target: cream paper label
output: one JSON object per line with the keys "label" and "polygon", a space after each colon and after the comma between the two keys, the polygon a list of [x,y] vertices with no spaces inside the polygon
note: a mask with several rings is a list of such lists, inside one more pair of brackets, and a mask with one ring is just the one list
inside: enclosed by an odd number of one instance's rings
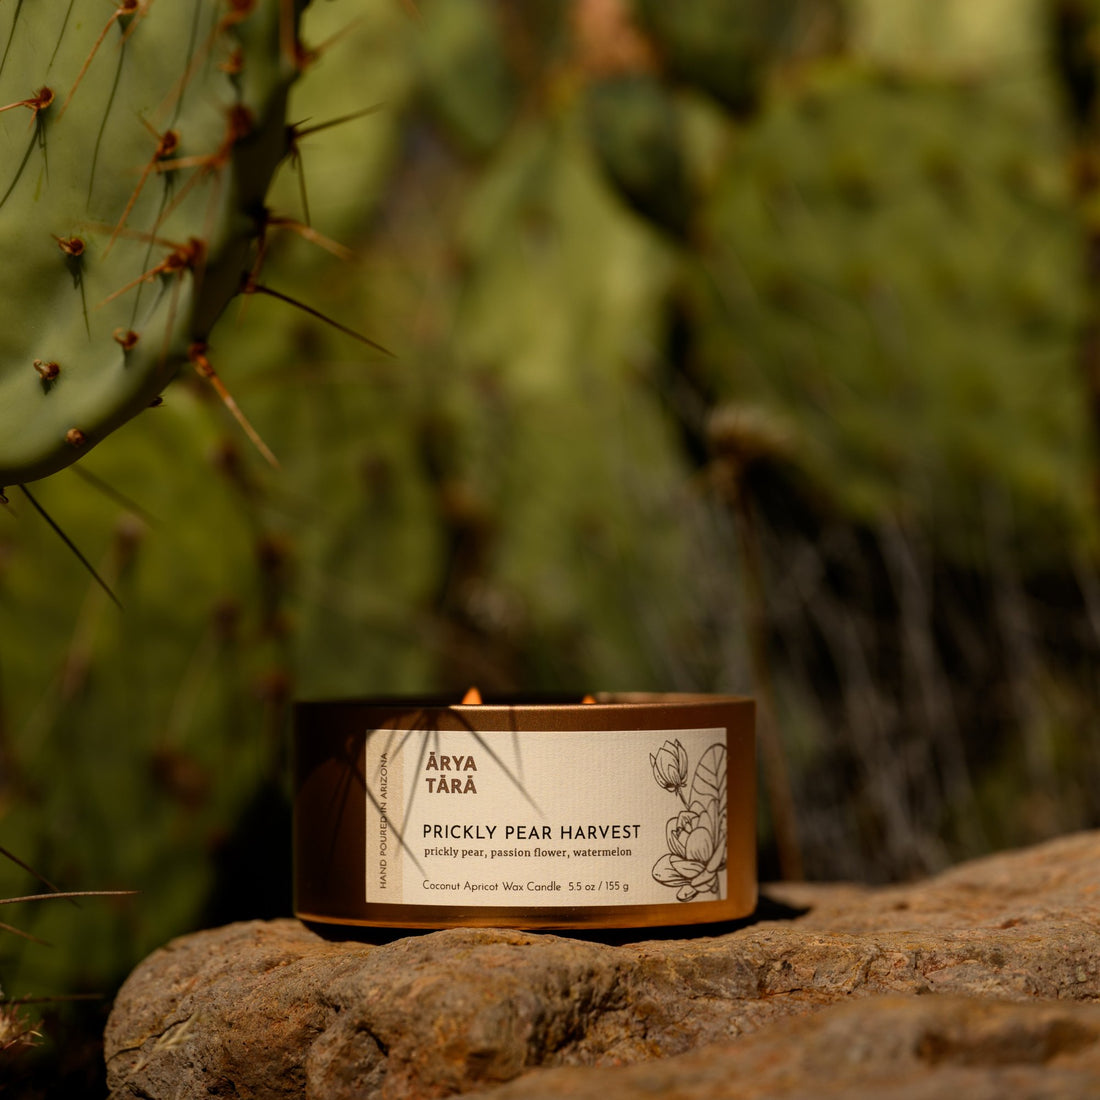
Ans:
{"label": "cream paper label", "polygon": [[373,730],[366,736],[364,770],[367,779],[365,900],[369,904],[544,907],[643,905],[713,901],[726,898],[727,837],[727,732],[719,728],[666,731],[461,732]]}

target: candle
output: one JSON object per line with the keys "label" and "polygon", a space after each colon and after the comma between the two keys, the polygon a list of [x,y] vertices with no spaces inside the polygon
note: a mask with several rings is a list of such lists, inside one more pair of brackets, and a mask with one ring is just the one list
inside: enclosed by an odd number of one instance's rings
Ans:
{"label": "candle", "polygon": [[488,926],[531,928],[640,927],[705,923],[747,916],[756,904],[754,703],[738,696],[606,694],[571,702],[484,700],[473,690],[461,702],[392,700],[302,702],[295,711],[295,914],[306,921],[352,925],[421,928]]}

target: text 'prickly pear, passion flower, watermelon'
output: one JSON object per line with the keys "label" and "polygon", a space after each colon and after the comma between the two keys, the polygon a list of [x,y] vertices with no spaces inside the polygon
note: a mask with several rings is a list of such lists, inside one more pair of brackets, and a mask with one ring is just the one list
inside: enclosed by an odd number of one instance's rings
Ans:
{"label": "text 'prickly pear, passion flower, watermelon'", "polygon": [[296,26],[307,0],[123,0],[114,7],[82,0],[0,0],[0,373],[0,487],[40,478],[70,463],[156,399],[181,366],[191,362],[208,378],[212,373],[204,342],[227,301],[248,283],[267,217],[264,199],[272,176],[294,136],[286,122],[286,99],[303,59]]}

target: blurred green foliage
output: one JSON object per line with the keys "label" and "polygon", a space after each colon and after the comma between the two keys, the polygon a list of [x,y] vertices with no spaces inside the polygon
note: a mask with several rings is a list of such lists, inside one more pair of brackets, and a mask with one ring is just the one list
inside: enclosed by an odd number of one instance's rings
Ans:
{"label": "blurred green foliage", "polygon": [[[8,991],[105,989],[167,937],[207,921],[288,909],[283,779],[289,698],[391,692],[595,688],[759,691],[766,672],[794,789],[802,851],[811,874],[899,877],[995,846],[1096,822],[1100,758],[1087,737],[1099,656],[1094,445],[1076,347],[1087,306],[1077,206],[1066,175],[1070,145],[1046,50],[1040,1],[937,3],[943,20],[923,19],[924,3],[700,4],[724,33],[671,25],[674,5],[424,0],[419,21],[388,0],[344,0],[311,8],[306,33],[327,47],[293,99],[292,117],[311,125],[377,104],[380,109],[303,139],[300,169],[278,179],[273,208],[303,219],[302,179],[314,229],[354,250],[344,263],[290,229],[272,230],[262,280],[392,349],[390,359],[286,304],[258,296],[220,322],[211,358],[284,467],[265,469],[218,404],[191,382],[89,455],[85,467],[136,504],[120,503],[71,472],[40,486],[38,497],[113,585],[126,609],[119,615],[16,493],[0,522],[0,812],[5,844],[67,887],[137,887],[135,901],[28,909],[12,920],[54,942],[52,950],[5,942],[0,968]],[[761,830],[766,872],[778,868],[768,816]],[[748,11],[742,37],[726,10]]]}
{"label": "blurred green foliage", "polygon": [[1051,103],[1032,102],[995,84],[886,73],[847,63],[816,72],[774,104],[722,166],[704,232],[712,247],[705,281],[696,294],[707,374],[722,398],[763,403],[788,420],[803,464],[843,511],[871,522],[884,514],[902,515],[929,526],[955,555],[972,546],[990,481],[1009,493],[1029,546],[1038,554],[1063,553],[1062,538],[1085,539],[1094,519],[1089,492],[1092,444],[1073,351],[1082,312],[1077,227],[1067,188],[1059,121]]}

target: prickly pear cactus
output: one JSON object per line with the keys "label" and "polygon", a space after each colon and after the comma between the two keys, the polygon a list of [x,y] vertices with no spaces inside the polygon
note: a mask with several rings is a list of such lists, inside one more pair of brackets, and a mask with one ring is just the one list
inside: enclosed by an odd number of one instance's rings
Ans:
{"label": "prickly pear cactus", "polygon": [[120,0],[115,7],[60,0],[0,4],[0,394],[0,487],[43,477],[72,462],[155,400],[177,371],[189,362],[208,377],[211,371],[205,346],[212,324],[252,270],[256,241],[265,225],[264,195],[292,137],[285,120],[285,98],[304,60],[295,29],[306,0]]}
{"label": "prickly pear cactus", "polygon": [[728,108],[738,113],[748,112],[757,106],[768,65],[775,59],[777,48],[789,31],[797,5],[790,0],[699,0],[689,4],[671,4],[656,0],[635,0],[634,6],[641,24],[654,38],[670,71],[680,80],[708,91]]}

